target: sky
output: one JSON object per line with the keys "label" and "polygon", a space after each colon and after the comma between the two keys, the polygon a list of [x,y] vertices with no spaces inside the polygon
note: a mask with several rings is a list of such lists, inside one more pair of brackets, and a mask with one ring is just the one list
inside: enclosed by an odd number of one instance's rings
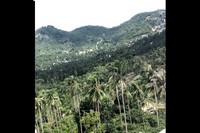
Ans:
{"label": "sky", "polygon": [[166,9],[166,5],[165,0],[34,0],[35,2],[35,29],[41,28],[43,26],[51,25],[59,29],[61,29],[67,31],[71,31],[82,26],[90,25],[99,26],[103,26],[109,28],[120,25],[122,23],[129,20],[130,18],[139,13],[143,12],[154,11],[160,9]]}

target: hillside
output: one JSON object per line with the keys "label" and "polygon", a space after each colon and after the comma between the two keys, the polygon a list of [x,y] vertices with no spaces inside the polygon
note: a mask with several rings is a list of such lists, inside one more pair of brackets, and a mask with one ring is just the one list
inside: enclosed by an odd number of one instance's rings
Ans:
{"label": "hillside", "polygon": [[[153,34],[153,33],[162,31],[165,27],[165,10],[157,10],[157,11],[141,13],[134,16],[129,20],[123,23],[118,26],[112,28],[108,28],[100,26],[84,26],[76,29],[70,32],[65,31],[58,29],[53,26],[42,27],[36,30],[35,35],[36,33],[36,43],[41,43],[41,39],[43,42],[46,37],[46,40],[53,40],[57,42],[55,43],[59,43],[70,42],[76,44],[84,42],[84,43],[88,42],[88,38],[91,38],[95,40],[93,40],[94,42],[97,38],[101,38],[106,40],[112,38],[119,38],[123,36],[125,36],[126,38],[120,38],[122,39],[132,39],[137,36],[149,33],[149,34]],[[131,36],[131,38],[127,38],[129,36]]]}
{"label": "hillside", "polygon": [[165,106],[166,88],[165,70],[166,62],[165,10],[157,10],[157,11],[141,13],[134,16],[129,20],[113,28],[108,28],[100,26],[84,26],[69,32],[58,29],[53,26],[43,27],[35,31],[35,90],[36,94],[35,99],[35,128],[42,133],[129,133],[136,133],[140,132],[157,133],[165,128],[166,114]]}
{"label": "hillside", "polygon": [[63,31],[52,26],[43,27],[37,30],[36,31],[36,70],[44,70],[50,68],[54,64],[60,64],[64,62],[69,62],[75,59],[80,59],[83,55],[86,56],[103,51],[116,49],[132,45],[137,40],[147,36],[152,35],[165,29],[165,10],[158,10],[158,11],[143,13],[136,15],[129,20],[116,27],[111,28],[107,28],[99,26],[84,26],[76,29],[70,32]]}

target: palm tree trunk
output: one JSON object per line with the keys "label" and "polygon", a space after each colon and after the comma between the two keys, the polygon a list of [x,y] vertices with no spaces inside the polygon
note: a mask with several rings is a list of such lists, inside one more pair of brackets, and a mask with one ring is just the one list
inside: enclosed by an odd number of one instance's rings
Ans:
{"label": "palm tree trunk", "polygon": [[99,103],[98,101],[97,106],[99,114],[99,124],[101,122],[100,119],[100,112],[99,107]]}
{"label": "palm tree trunk", "polygon": [[159,128],[159,120],[158,107],[157,108],[158,104],[156,93],[156,89],[157,87],[155,83],[154,84],[154,93],[156,105],[156,109],[157,121],[157,125]]}
{"label": "palm tree trunk", "polygon": [[128,101],[128,106],[129,116],[129,120],[132,125],[131,113],[130,112],[129,100]]}
{"label": "palm tree trunk", "polygon": [[50,111],[49,109],[46,109],[47,120],[49,125],[50,125],[50,129],[51,128],[52,122]]}
{"label": "palm tree trunk", "polygon": [[124,115],[125,127],[126,133],[128,133],[127,128],[126,116],[125,105],[123,93],[123,87],[121,88],[122,92],[122,99],[123,107]]}
{"label": "palm tree trunk", "polygon": [[60,123],[60,119],[61,117],[59,115],[59,111],[58,106],[59,105],[55,106],[55,110],[56,118],[55,118],[57,122],[58,127],[57,125],[59,132],[60,133],[62,133],[62,128]]}
{"label": "palm tree trunk", "polygon": [[117,87],[116,86],[116,91],[117,99],[119,107],[120,116],[121,120],[121,127],[123,130],[123,124],[121,111],[121,105],[120,104],[118,91]]}
{"label": "palm tree trunk", "polygon": [[76,102],[76,98],[77,97],[73,96],[73,102],[75,110],[77,111],[76,108],[77,107]]}
{"label": "palm tree trunk", "polygon": [[[83,122],[79,121],[80,123],[80,129],[81,133],[83,133],[82,127],[82,123]],[[81,119],[80,108],[80,106],[78,110],[79,116],[79,120],[82,120]]]}
{"label": "palm tree trunk", "polygon": [[[142,118],[144,124],[144,114],[142,110]],[[140,101],[139,104],[139,108],[142,109],[142,105]],[[144,125],[143,125],[144,127],[146,126]]]}
{"label": "palm tree trunk", "polygon": [[[78,107],[79,119],[80,121],[81,119],[80,106],[80,102],[79,93],[78,95]],[[82,127],[82,123],[83,122],[79,121],[80,123],[80,129],[81,133],[83,133]]]}
{"label": "palm tree trunk", "polygon": [[[53,111],[54,113],[55,121],[58,132],[59,132],[59,127],[57,117],[58,119],[56,111],[54,110],[56,109],[52,109],[55,111]],[[54,106],[54,108],[55,108],[55,107]]]}
{"label": "palm tree trunk", "polygon": [[36,120],[36,129],[38,133],[40,133],[39,127],[37,119]]}
{"label": "palm tree trunk", "polygon": [[53,133],[52,128],[52,126],[54,122],[52,109],[49,107],[49,114],[51,122],[50,129],[50,133]]}
{"label": "palm tree trunk", "polygon": [[98,111],[98,101],[96,101],[95,104],[95,111],[99,112]]}
{"label": "palm tree trunk", "polygon": [[46,113],[48,123],[51,123],[51,119],[50,114],[48,109],[47,108]]}
{"label": "palm tree trunk", "polygon": [[60,130],[60,133],[62,133],[61,118],[61,112],[58,106],[56,106],[56,109],[58,118],[58,122]]}
{"label": "palm tree trunk", "polygon": [[42,120],[42,116],[40,108],[38,108],[40,121],[40,126],[42,130],[42,133],[44,133],[43,124]]}

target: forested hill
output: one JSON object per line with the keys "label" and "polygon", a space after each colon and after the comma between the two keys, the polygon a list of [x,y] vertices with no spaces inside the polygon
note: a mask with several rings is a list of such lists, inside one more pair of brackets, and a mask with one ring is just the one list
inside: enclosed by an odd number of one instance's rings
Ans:
{"label": "forested hill", "polygon": [[162,32],[165,28],[165,10],[156,10],[158,11],[141,13],[134,16],[129,20],[125,22],[118,26],[111,28],[107,28],[100,26],[84,26],[76,29],[70,32],[65,31],[58,29],[53,26],[49,26],[40,28],[35,32],[36,54],[36,70],[43,70],[50,69],[53,64],[57,65],[60,64],[73,61],[73,60],[82,58],[83,56],[87,57],[103,51],[120,49],[121,47],[125,47],[129,46],[141,38],[146,37],[150,35],[154,35],[155,33]]}
{"label": "forested hill", "polygon": [[165,10],[157,10],[157,11],[141,13],[134,16],[129,20],[113,28],[108,28],[100,26],[84,26],[69,32],[58,29],[53,26],[43,27],[35,31],[35,122],[35,128],[41,133],[137,133],[141,132],[148,133],[157,133],[164,129],[166,120],[165,111],[166,84],[165,73],[166,58],[165,19]]}
{"label": "forested hill", "polygon": [[[160,59],[160,65],[164,65],[165,61],[165,57],[162,60],[162,56],[165,56],[165,51],[163,51],[165,48],[165,31],[161,32],[154,35],[151,35],[135,42],[125,47],[123,47],[119,49],[112,49],[101,51],[92,54],[87,56],[87,54],[83,56],[68,62],[65,56],[66,62],[65,62],[58,64],[53,64],[49,69],[43,70],[37,70],[36,73],[36,79],[42,78],[46,81],[51,81],[49,80],[55,79],[61,81],[65,78],[76,73],[79,76],[84,74],[96,67],[100,65],[104,65],[107,63],[112,62],[116,60],[124,61],[125,60],[129,60],[130,64],[130,65],[137,61],[132,60],[136,57],[138,57],[147,56],[145,61],[151,62],[152,66],[158,65],[156,61]],[[148,59],[153,50],[156,50],[159,49],[157,52],[152,54],[159,54],[161,57],[157,57],[157,56]],[[158,51],[162,49],[162,52]]]}
{"label": "forested hill", "polygon": [[40,44],[40,43],[48,40],[51,41],[55,41],[57,43],[68,43],[70,42],[75,44],[78,45],[90,42],[95,44],[97,43],[99,39],[105,39],[103,40],[112,43],[111,39],[112,40],[119,39],[132,39],[137,36],[149,33],[153,34],[154,33],[160,30],[162,30],[165,26],[165,10],[157,10],[157,11],[141,13],[134,16],[129,20],[123,23],[118,26],[112,28],[108,28],[101,26],[84,26],[76,29],[70,32],[65,31],[58,29],[53,26],[42,27],[36,30],[36,43]]}

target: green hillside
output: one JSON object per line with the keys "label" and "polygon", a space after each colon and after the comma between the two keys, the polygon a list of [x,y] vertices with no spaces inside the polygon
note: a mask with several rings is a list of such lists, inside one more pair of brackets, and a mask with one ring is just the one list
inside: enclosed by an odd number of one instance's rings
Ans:
{"label": "green hillside", "polygon": [[162,31],[165,27],[165,13],[162,9],[157,11],[137,14],[129,20],[116,27],[111,28],[107,28],[100,26],[84,26],[76,29],[70,32],[63,31],[52,26],[43,27],[37,30],[36,31],[36,47],[35,45],[36,51],[36,70],[44,70],[50,68],[54,64],[60,64],[64,62],[69,62],[75,59],[78,59],[86,56],[86,57],[103,51],[110,50],[114,50],[131,45],[132,44],[139,39]]}
{"label": "green hillside", "polygon": [[158,11],[141,13],[134,16],[129,20],[113,28],[108,28],[100,26],[84,26],[69,32],[58,29],[52,26],[43,27],[35,31],[36,38],[35,51],[35,90],[36,94],[35,99],[35,128],[42,133],[129,133],[138,133],[140,132],[157,133],[165,128],[165,105],[166,87],[165,72],[166,51],[165,34],[165,10],[156,10]]}

